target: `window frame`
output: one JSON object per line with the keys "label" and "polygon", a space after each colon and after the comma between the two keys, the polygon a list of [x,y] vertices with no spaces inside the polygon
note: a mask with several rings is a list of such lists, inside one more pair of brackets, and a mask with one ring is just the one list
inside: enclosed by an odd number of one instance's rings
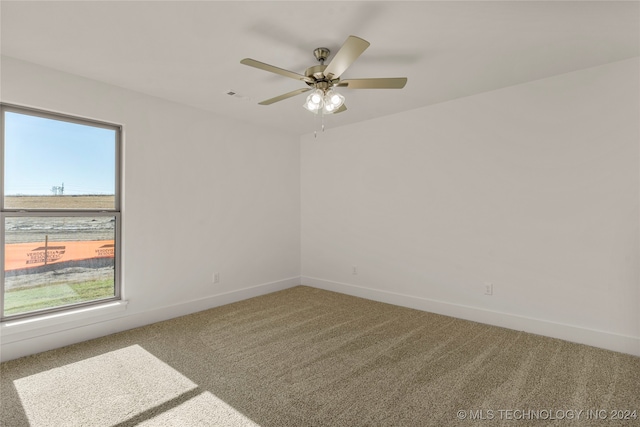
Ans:
{"label": "window frame", "polygon": [[[0,150],[2,157],[0,164],[0,236],[0,245],[3,249],[0,270],[0,322],[10,321],[18,319],[34,317],[55,313],[75,310],[82,307],[94,306],[122,300],[122,225],[121,199],[122,191],[122,137],[123,129],[122,125],[75,116],[68,115],[5,103],[0,103]],[[6,224],[5,218],[14,217],[48,217],[79,217],[102,216],[115,218],[114,241],[114,293],[113,297],[75,303],[5,316],[4,311],[5,287],[5,275],[4,256]],[[88,126],[107,129],[115,131],[115,172],[114,205],[112,209],[76,209],[66,208],[58,209],[46,208],[30,209],[6,208],[4,183],[5,173],[5,115],[9,112]]]}

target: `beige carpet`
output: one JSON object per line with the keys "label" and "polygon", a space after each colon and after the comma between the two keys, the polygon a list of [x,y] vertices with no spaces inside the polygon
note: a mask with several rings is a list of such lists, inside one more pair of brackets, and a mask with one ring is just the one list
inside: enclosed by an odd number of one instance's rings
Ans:
{"label": "beige carpet", "polygon": [[[1,364],[1,426],[257,426],[347,426],[594,425],[640,425],[640,358],[523,333],[300,286],[295,288]],[[612,417],[633,417],[634,410],[638,419],[616,420]]]}

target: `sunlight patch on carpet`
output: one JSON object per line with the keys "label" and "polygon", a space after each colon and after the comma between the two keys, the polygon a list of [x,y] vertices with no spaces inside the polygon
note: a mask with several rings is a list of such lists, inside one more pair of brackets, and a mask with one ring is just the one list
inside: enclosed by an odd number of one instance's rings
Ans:
{"label": "sunlight patch on carpet", "polygon": [[260,426],[231,406],[208,391],[205,391],[173,408],[164,411],[157,416],[153,418],[138,424],[140,426],[197,426],[204,425],[223,426],[246,427],[258,427]]}
{"label": "sunlight patch on carpet", "polygon": [[198,387],[195,383],[148,352],[138,345],[134,345],[16,380],[14,384],[31,426],[86,426],[87,420],[92,420],[92,426],[110,426],[127,420],[139,414],[147,412]]}

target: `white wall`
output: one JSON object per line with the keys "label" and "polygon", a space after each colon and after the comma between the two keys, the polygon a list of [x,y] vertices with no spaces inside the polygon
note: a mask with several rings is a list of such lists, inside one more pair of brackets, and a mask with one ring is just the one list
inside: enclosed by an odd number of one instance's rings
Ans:
{"label": "white wall", "polygon": [[[1,57],[1,101],[124,124],[125,131],[124,256],[124,292],[129,303],[125,310],[54,320],[46,327],[2,328],[2,361],[298,284],[302,251],[302,283],[398,304],[529,331],[640,355],[640,256],[639,61],[633,59],[449,102],[342,128],[329,129],[316,140],[312,136],[296,137],[226,119],[170,102],[8,58]],[[494,296],[483,296],[485,281],[494,283]],[[220,271],[222,282],[211,285],[211,272]]]}
{"label": "white wall", "polygon": [[[123,288],[128,304],[126,310],[87,319],[67,321],[57,328],[31,329],[26,332],[2,327],[2,360],[67,344],[298,284],[300,272],[300,236],[299,137],[224,119],[206,112],[2,56],[1,69],[1,101],[112,122],[124,125],[124,140],[123,261],[124,267]],[[220,272],[220,284],[212,285],[213,271]]]}
{"label": "white wall", "polygon": [[[571,340],[640,355],[639,132],[639,60],[635,58],[326,131],[316,140],[309,134],[302,140],[302,283],[360,296]],[[484,296],[484,282],[493,282],[494,296]],[[355,264],[359,274],[351,274]]]}

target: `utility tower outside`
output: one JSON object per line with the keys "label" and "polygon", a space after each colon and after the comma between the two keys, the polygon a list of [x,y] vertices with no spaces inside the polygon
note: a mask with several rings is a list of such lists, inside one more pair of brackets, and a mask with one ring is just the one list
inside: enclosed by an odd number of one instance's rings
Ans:
{"label": "utility tower outside", "polygon": [[54,195],[63,195],[64,193],[64,184],[63,182],[61,186],[52,186],[51,191],[53,194]]}

